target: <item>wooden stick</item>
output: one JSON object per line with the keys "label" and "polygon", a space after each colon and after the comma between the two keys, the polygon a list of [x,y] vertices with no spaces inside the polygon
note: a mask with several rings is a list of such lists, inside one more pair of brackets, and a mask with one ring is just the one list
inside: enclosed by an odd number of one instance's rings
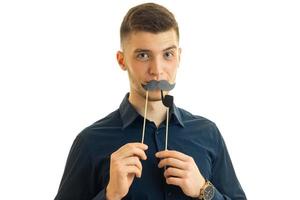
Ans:
{"label": "wooden stick", "polygon": [[168,132],[169,122],[169,108],[167,108],[167,112],[166,123],[166,127],[165,142],[165,150],[169,149],[168,148],[168,134],[169,130]]}
{"label": "wooden stick", "polygon": [[140,143],[144,143],[145,128],[146,123],[147,111],[148,97],[148,91],[146,91],[146,100],[145,104],[144,119],[143,125],[142,136],[142,142]]}

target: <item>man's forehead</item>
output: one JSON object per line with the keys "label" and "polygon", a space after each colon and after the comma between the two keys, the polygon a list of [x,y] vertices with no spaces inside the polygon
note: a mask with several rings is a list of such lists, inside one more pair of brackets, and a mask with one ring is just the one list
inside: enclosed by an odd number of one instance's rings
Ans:
{"label": "man's forehead", "polygon": [[175,30],[170,30],[168,31],[156,33],[144,32],[142,31],[130,33],[127,37],[123,42],[122,47],[132,52],[133,51],[139,50],[158,51],[162,51],[170,49],[178,48],[178,39]]}

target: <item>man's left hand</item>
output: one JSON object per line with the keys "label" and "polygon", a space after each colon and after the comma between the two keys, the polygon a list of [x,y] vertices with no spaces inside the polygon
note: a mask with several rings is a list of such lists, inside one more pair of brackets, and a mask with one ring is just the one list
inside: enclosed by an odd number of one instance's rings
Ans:
{"label": "man's left hand", "polygon": [[197,166],[193,158],[180,152],[171,150],[162,151],[155,153],[156,157],[161,159],[158,165],[159,168],[166,168],[164,175],[166,179],[166,183],[174,185],[179,186],[186,195],[192,197],[198,197],[200,193],[200,188],[205,184],[205,180]]}

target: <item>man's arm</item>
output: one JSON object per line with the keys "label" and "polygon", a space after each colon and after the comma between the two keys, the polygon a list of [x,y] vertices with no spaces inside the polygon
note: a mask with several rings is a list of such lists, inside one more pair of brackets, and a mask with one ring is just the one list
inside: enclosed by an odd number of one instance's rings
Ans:
{"label": "man's arm", "polygon": [[58,192],[54,200],[70,200],[68,199],[77,200],[92,200],[90,199],[99,200],[105,200],[105,191],[106,190],[102,189],[94,199],[95,194],[94,195],[95,182],[93,178],[93,169],[92,164],[90,159],[89,150],[87,146],[84,142],[83,135],[79,134],[74,141],[71,148],[67,161],[62,179],[59,188]]}
{"label": "man's arm", "polygon": [[247,199],[245,194],[241,186],[235,173],[234,168],[232,163],[225,143],[217,127],[215,126],[215,130],[218,137],[217,143],[218,147],[218,151],[217,156],[213,164],[212,173],[212,177],[210,181],[212,182],[216,189],[215,198],[212,200],[224,200],[222,199],[231,200],[245,200]]}
{"label": "man's arm", "polygon": [[148,148],[147,145],[139,143],[130,143],[123,146],[112,154],[110,157],[110,179],[108,185],[101,188],[96,184],[95,179],[97,179],[95,170],[91,161],[88,145],[84,143],[84,139],[81,134],[79,134],[73,144],[69,154],[61,183],[55,200],[112,200],[123,198],[127,193],[133,181],[134,177],[140,177],[142,172],[142,167],[140,159],[146,160],[146,155],[144,151]]}
{"label": "man's arm", "polygon": [[[186,195],[192,197],[196,199],[199,197],[201,188],[204,186],[205,180],[197,166],[193,158],[180,152],[176,151],[165,151],[157,152],[156,156],[161,159],[158,167],[162,168],[165,167],[169,167],[165,170],[164,175],[168,184],[176,185],[180,187]],[[214,196],[213,200],[245,200],[246,197],[236,176],[224,141],[221,135],[216,126],[212,128],[217,132],[213,133],[216,137],[216,147],[217,155],[212,167],[212,176],[210,181],[214,186]]]}

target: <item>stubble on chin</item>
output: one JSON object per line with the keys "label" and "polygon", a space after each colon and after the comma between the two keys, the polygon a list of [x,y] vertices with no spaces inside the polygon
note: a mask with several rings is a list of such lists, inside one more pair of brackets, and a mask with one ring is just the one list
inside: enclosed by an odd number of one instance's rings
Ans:
{"label": "stubble on chin", "polygon": [[[150,102],[156,102],[161,101],[161,95],[160,91],[154,91],[156,92],[152,91],[149,91],[148,100]],[[146,99],[146,90],[143,94],[144,99]]]}
{"label": "stubble on chin", "polygon": [[148,101],[152,102],[156,102],[161,101],[161,98],[153,97],[148,97]]}

